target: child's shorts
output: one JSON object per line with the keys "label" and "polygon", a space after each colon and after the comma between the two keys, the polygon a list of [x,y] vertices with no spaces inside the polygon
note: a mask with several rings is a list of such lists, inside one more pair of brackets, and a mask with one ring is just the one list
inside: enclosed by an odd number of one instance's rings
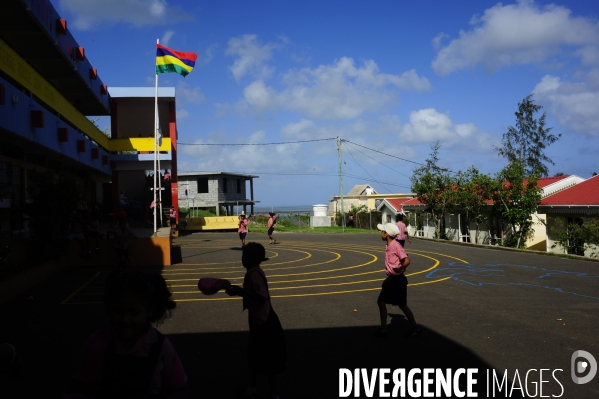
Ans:
{"label": "child's shorts", "polygon": [[396,276],[388,276],[384,281],[382,285],[382,289],[377,301],[378,302],[383,302],[387,304],[402,306],[407,305],[407,287],[408,281],[403,273]]}
{"label": "child's shorts", "polygon": [[242,241],[243,240],[246,238],[246,234],[248,233],[241,233],[240,231],[239,236],[239,237]]}

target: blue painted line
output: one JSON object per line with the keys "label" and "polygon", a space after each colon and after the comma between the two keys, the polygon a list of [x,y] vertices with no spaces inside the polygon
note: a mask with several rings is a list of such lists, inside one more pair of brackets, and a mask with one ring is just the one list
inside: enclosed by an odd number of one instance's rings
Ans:
{"label": "blue painted line", "polygon": [[490,285],[493,286],[514,286],[542,288],[565,294],[592,299],[599,300],[599,297],[583,294],[573,291],[568,291],[556,286],[523,282],[507,282],[485,281],[485,277],[493,280],[501,278],[509,278],[509,268],[517,268],[526,269],[537,274],[529,277],[533,279],[542,279],[548,282],[550,278],[564,277],[585,278],[599,278],[599,275],[592,275],[588,273],[573,271],[559,270],[551,269],[539,266],[507,264],[487,264],[483,265],[467,264],[459,262],[450,262],[444,267],[439,267],[425,275],[429,279],[436,279],[444,277],[449,277],[456,281],[464,283],[473,286],[481,287]]}

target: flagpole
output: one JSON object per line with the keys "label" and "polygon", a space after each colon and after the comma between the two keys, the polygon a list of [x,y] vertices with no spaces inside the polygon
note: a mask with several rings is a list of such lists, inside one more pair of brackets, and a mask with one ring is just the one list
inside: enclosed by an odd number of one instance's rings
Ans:
{"label": "flagpole", "polygon": [[[157,189],[156,180],[157,182],[157,145],[158,107],[157,102],[158,94],[158,74],[156,71],[155,88],[155,110],[154,133],[154,185],[153,189],[154,209],[154,235],[157,236],[157,219],[156,210],[158,206],[156,193]],[[159,39],[157,39],[157,44],[159,44]]]}
{"label": "flagpole", "polygon": [[[163,219],[162,198],[161,194],[162,188],[161,184],[162,178],[162,177],[160,173],[158,173],[158,191],[160,207],[160,225],[162,228],[163,224]],[[158,127],[158,136],[159,136],[157,145],[159,150],[162,143],[162,133],[160,127]],[[158,165],[157,170],[161,172],[160,158],[158,155]],[[159,115],[157,115],[158,124],[159,126]]]}

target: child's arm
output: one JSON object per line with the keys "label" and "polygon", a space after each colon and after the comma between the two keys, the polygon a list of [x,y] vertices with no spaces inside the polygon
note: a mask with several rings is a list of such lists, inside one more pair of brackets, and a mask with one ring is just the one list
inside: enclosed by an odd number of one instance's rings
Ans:
{"label": "child's arm", "polygon": [[250,292],[250,291],[244,289],[243,287],[235,285],[232,285],[224,291],[230,296],[240,296],[246,298],[248,298],[262,302],[266,301],[268,298],[254,292]]}

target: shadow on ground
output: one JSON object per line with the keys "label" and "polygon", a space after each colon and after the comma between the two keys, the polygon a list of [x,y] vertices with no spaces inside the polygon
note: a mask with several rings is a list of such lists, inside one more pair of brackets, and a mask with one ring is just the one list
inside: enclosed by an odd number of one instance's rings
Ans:
{"label": "shadow on ground", "polygon": [[[367,368],[369,373],[375,368],[406,369],[406,375],[411,368],[439,368],[443,369],[478,368],[478,383],[475,389],[480,397],[486,397],[486,370],[493,368],[468,349],[425,327],[421,335],[414,338],[404,338],[399,328],[392,328],[386,338],[373,337],[376,326],[358,327],[290,330],[286,331],[289,351],[288,371],[280,376],[281,398],[339,398],[339,369]],[[246,384],[246,354],[247,332],[172,335],[168,337],[179,351],[189,377],[189,383],[193,397],[232,399],[241,398]],[[265,381],[261,379],[258,386],[262,398],[269,398]],[[516,390],[511,397],[521,397]],[[460,389],[465,390],[465,384],[460,384]],[[362,388],[360,397],[366,397]],[[507,397],[498,393],[495,397]],[[377,388],[374,397],[379,397]]]}

